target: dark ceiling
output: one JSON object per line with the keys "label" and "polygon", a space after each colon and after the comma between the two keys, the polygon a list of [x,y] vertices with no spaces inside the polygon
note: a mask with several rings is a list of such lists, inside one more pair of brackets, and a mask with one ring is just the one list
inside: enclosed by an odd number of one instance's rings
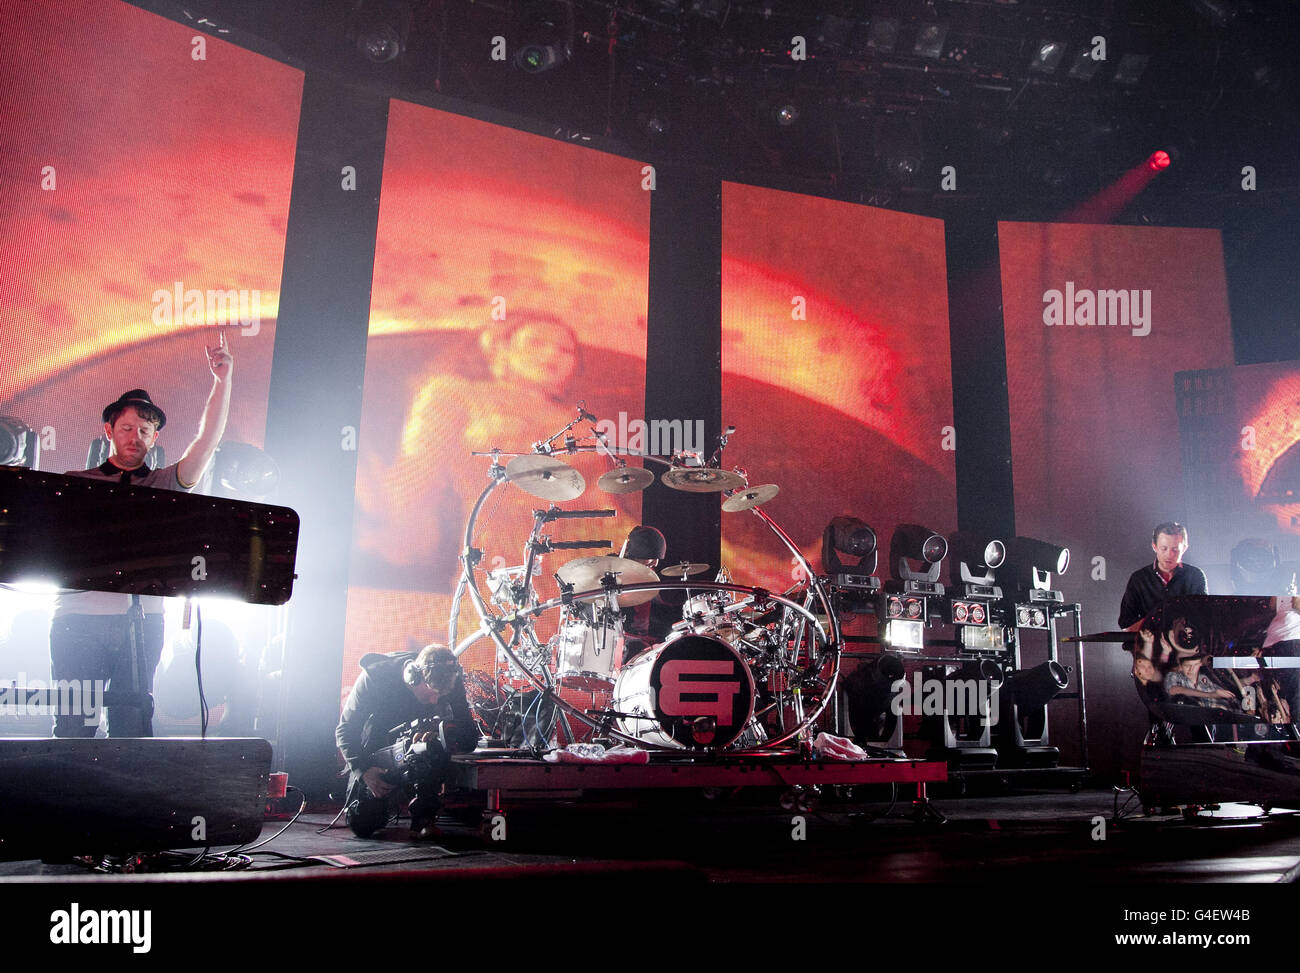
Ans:
{"label": "dark ceiling", "polygon": [[[1004,215],[1050,215],[1091,194],[1160,147],[1173,151],[1176,163],[1143,194],[1139,218],[1155,222],[1226,222],[1242,200],[1242,166],[1254,166],[1259,185],[1251,205],[1268,196],[1273,207],[1295,207],[1300,196],[1300,169],[1293,158],[1298,128],[1293,45],[1300,36],[1300,6],[1289,0],[896,0],[892,2],[672,0],[628,0],[622,3],[552,0],[277,0],[140,0],[138,5],[254,46],[312,70],[327,70],[420,102],[439,95],[528,119],[533,129],[563,137],[602,136],[646,161],[706,168],[730,178],[943,215],[952,201],[988,205]],[[360,52],[358,39],[382,33],[387,23],[402,46],[395,60],[372,64]],[[1047,41],[1063,44],[1060,64],[1042,71],[1030,64]],[[940,187],[944,166],[955,167],[956,191]],[[1136,63],[1141,74],[1127,83],[1120,74]]]}

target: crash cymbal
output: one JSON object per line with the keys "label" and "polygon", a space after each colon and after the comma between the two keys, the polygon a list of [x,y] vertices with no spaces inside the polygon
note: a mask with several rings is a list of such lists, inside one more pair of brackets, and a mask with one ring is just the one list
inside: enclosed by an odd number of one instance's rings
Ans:
{"label": "crash cymbal", "polygon": [[506,466],[506,480],[515,484],[530,495],[553,502],[569,501],[580,497],[585,490],[586,483],[581,473],[555,457],[534,454],[515,457]]}
{"label": "crash cymbal", "polygon": [[[556,573],[560,580],[573,585],[575,592],[600,588],[605,574],[614,573],[619,584],[640,584],[658,581],[659,577],[653,569],[637,561],[606,555],[576,558],[560,567]],[[617,594],[618,602],[621,607],[630,607],[652,600],[658,592],[649,590]]]}
{"label": "crash cymbal", "polygon": [[707,570],[709,565],[700,563],[677,563],[664,568],[660,571],[660,575],[665,578],[688,577],[699,574]]}
{"label": "crash cymbal", "polygon": [[665,472],[660,479],[668,487],[687,492],[718,492],[737,489],[745,485],[744,478],[734,472],[713,468],[687,467],[676,467]]}
{"label": "crash cymbal", "polygon": [[748,487],[735,493],[722,503],[722,509],[727,512],[737,512],[747,510],[767,502],[776,496],[779,492],[779,487],[775,484],[764,484],[759,486]]}
{"label": "crash cymbal", "polygon": [[654,473],[642,467],[621,467],[606,472],[599,477],[597,484],[603,491],[613,494],[620,494],[636,492],[644,489],[654,481]]}

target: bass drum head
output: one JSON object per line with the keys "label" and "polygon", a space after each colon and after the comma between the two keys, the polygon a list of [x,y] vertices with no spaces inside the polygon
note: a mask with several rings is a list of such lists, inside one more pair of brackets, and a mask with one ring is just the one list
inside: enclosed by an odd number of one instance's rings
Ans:
{"label": "bass drum head", "polygon": [[737,739],[751,722],[756,689],[748,665],[730,645],[716,638],[694,634],[681,636],[641,654],[621,671],[615,693],[614,708],[624,712],[653,715],[653,719],[619,720],[622,731],[653,744],[692,749],[722,749]]}

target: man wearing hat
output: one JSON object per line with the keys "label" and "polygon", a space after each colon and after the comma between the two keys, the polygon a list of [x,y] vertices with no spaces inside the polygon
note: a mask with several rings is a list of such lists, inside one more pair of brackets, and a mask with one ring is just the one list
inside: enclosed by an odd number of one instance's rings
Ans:
{"label": "man wearing hat", "polygon": [[[120,482],[138,487],[190,491],[198,484],[224,433],[230,406],[233,359],[222,331],[217,346],[205,348],[213,382],[196,436],[176,463],[155,471],[144,462],[166,424],[166,416],[144,389],[130,389],[104,408],[101,416],[110,448],[108,459],[95,469],[68,471],[66,475]],[[131,594],[64,590],[57,597],[50,638],[53,680],[103,680],[110,691],[129,692],[133,690],[131,639],[128,611],[132,606]],[[163,602],[160,596],[141,596],[139,600],[143,613],[143,685],[133,691],[151,693],[163,643]],[[107,711],[109,736],[151,736],[151,713],[138,706],[108,706]],[[55,719],[55,737],[94,736],[96,728],[79,716],[60,716]]]}

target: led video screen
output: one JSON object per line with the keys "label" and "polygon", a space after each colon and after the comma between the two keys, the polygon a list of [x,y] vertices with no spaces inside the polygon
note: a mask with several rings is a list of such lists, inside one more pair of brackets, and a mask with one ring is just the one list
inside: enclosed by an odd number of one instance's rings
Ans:
{"label": "led video screen", "polygon": [[[1294,361],[1179,373],[1175,379],[1189,520],[1197,524],[1197,546],[1219,555],[1204,564],[1213,590],[1224,593],[1283,594],[1296,571],[1295,561],[1300,558],[1300,362]],[[1234,560],[1239,567],[1235,573],[1228,567]]]}
{"label": "led video screen", "polygon": [[[143,387],[168,416],[158,443],[174,463],[195,434],[212,381],[205,354],[223,324],[235,362],[232,405],[225,438],[262,447],[303,77],[296,69],[115,0],[70,0],[58,4],[6,4],[0,7],[0,116],[4,117],[5,202],[0,218],[0,417],[27,428],[19,454],[0,458],[55,472],[85,468],[92,441],[102,435],[101,409],[128,389]],[[48,639],[52,595],[5,593],[8,614],[19,613],[0,624],[6,673],[49,674]],[[261,642],[244,646],[257,660]]]}
{"label": "led video screen", "polygon": [[[644,406],[648,253],[650,200],[638,162],[396,100],[389,115],[366,358],[344,667],[344,692],[353,683],[363,653],[395,651],[445,639],[467,516],[489,478],[490,458],[471,454],[500,448],[502,463],[558,433],[577,416],[577,403],[599,419],[640,416]],[[507,482],[484,505],[475,541],[487,570],[521,565],[534,511],[549,504]],[[595,480],[613,464],[592,452],[563,457],[585,477],[586,491],[565,508],[614,509],[616,518],[557,522],[546,531],[556,540],[607,539],[616,550],[640,514],[640,493],[613,495],[599,490]],[[557,593],[552,574],[570,558],[602,552],[595,549],[544,554],[537,586],[542,599]],[[493,647],[483,639],[461,659],[468,668],[490,668]],[[467,598],[460,608],[461,637],[478,627]],[[538,626],[542,635],[554,630],[554,612]],[[572,431],[580,438],[592,428],[586,421]]]}
{"label": "led video screen", "polygon": [[1190,564],[1218,557],[1200,541],[1202,524],[1189,522],[1183,490],[1174,376],[1181,370],[1224,366],[1232,363],[1232,343],[1220,233],[1216,230],[1071,224],[1001,223],[999,228],[1017,532],[1070,547],[1073,563],[1056,583],[1069,601],[1082,603],[1086,631],[1115,629],[1120,602],[1129,574],[1153,560],[1150,542],[1153,526],[1172,519],[1188,524],[1191,539]]}
{"label": "led video screen", "polygon": [[[830,518],[847,514],[866,521],[878,534],[881,576],[887,577],[889,539],[896,524],[916,522],[946,534],[956,527],[955,458],[944,233],[940,220],[725,182],[723,187],[722,340],[722,421],[738,427],[724,455],[724,466],[743,466],[751,484],[776,483],[782,492],[763,508],[785,528],[821,573],[821,536]],[[723,561],[736,580],[784,591],[798,578],[798,568],[763,523],[750,513],[723,513]]]}

